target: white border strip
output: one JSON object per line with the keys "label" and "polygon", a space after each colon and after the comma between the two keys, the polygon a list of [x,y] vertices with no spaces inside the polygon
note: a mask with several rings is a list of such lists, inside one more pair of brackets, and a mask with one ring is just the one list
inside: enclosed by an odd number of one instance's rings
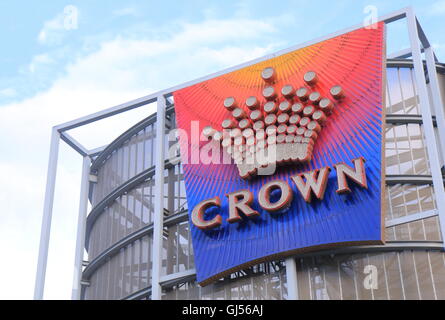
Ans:
{"label": "white border strip", "polygon": [[438,215],[438,211],[435,209],[436,210],[432,210],[409,215],[389,220],[386,221],[385,226],[387,228],[412,222],[428,218],[433,217]]}

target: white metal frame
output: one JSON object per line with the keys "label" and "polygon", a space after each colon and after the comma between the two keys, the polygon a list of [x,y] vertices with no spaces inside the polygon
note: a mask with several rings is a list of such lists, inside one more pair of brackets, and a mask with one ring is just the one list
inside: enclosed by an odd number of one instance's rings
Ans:
{"label": "white metal frame", "polygon": [[88,206],[88,198],[90,178],[90,172],[91,160],[88,156],[84,156],[83,161],[82,174],[79,207],[78,224],[76,241],[75,258],[74,272],[73,279],[72,300],[80,300],[81,292],[81,287],[83,259],[85,247],[85,237],[86,221]]}
{"label": "white metal frame", "polygon": [[156,159],[155,182],[155,209],[153,219],[153,254],[152,263],[153,267],[152,274],[152,300],[161,300],[162,290],[160,283],[162,264],[163,232],[164,202],[164,164],[165,142],[163,138],[165,134],[165,110],[166,106],[165,97],[161,95],[157,101],[157,112],[156,135]]}
{"label": "white metal frame", "polygon": [[[174,91],[283,54],[308,46],[357,29],[364,25],[357,25],[277,52],[180,85],[169,88],[111,108],[55,126],[52,131],[43,214],[35,288],[34,299],[43,299],[53,206],[57,167],[59,140],[62,139],[84,158],[80,200],[75,261],[75,270],[72,299],[80,298],[80,289],[85,231],[85,225],[89,188],[89,171],[90,159],[104,150],[105,146],[88,151],[83,145],[69,135],[67,131],[152,103],[157,102],[157,137],[164,134],[166,99],[171,96]],[[445,160],[445,122],[444,111],[440,94],[435,64],[436,60],[433,49],[427,39],[411,8],[407,7],[384,16],[377,19],[387,24],[406,18],[411,47],[388,56],[395,58],[406,58],[412,55],[418,89],[426,140],[430,142],[427,146],[437,204],[437,212],[440,222],[442,235],[445,239],[445,192],[442,179],[439,153]],[[164,148],[163,139],[157,139],[156,186],[153,255],[152,292],[152,299],[161,299],[161,273],[162,232],[163,224],[163,202]],[[288,299],[298,299],[297,284],[297,278],[294,259],[287,259]],[[422,52],[425,52],[426,63],[433,97],[431,102],[428,94],[422,59]],[[438,142],[435,135],[432,117],[432,109],[436,115],[438,130]],[[437,148],[439,144],[441,151]],[[399,223],[404,221],[394,221]]]}
{"label": "white metal frame", "polygon": [[[436,138],[432,116],[432,108],[430,104],[427,86],[422,59],[421,47],[419,41],[422,43],[424,50],[427,50],[426,55],[427,64],[434,66],[434,68],[428,68],[428,72],[430,79],[435,79],[436,89],[432,85],[433,93],[437,94],[440,100],[440,92],[437,85],[438,82],[433,50],[418,22],[413,12],[412,8],[406,8],[406,15],[410,41],[412,57],[413,57],[414,69],[420,104],[426,141],[430,142],[426,144],[433,182],[434,192],[436,196],[436,202],[440,224],[442,239],[445,239],[445,190],[442,175],[439,154],[438,145]],[[445,134],[444,119],[438,119],[444,116],[442,102],[433,98],[433,106],[436,112],[436,119],[440,134],[439,137],[440,145],[445,145]]]}
{"label": "white metal frame", "polygon": [[47,182],[46,186],[42,221],[40,239],[38,260],[36,280],[34,295],[34,299],[42,299],[43,297],[44,287],[46,272],[50,234],[55,188],[57,168],[59,145],[60,134],[57,129],[53,129],[51,137],[50,151],[49,158],[47,176]]}

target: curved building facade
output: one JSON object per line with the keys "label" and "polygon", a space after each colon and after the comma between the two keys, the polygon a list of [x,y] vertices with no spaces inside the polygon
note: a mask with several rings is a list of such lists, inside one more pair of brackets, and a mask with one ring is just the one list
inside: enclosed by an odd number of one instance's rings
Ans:
{"label": "curved building facade", "polygon": [[[259,264],[225,277],[203,288],[196,283],[194,257],[189,227],[187,204],[181,163],[171,163],[165,158],[161,279],[162,299],[287,299],[289,289],[300,299],[314,300],[325,299],[445,299],[445,256],[427,147],[431,142],[426,140],[412,60],[401,59],[387,60],[386,83],[386,110],[385,147],[386,185],[385,192],[386,245],[382,246],[366,246],[346,247],[296,255],[290,264],[280,260]],[[90,171],[98,177],[90,186],[90,198],[92,209],[87,218],[85,246],[88,252],[88,264],[83,271],[82,299],[150,299],[151,293],[154,207],[155,209],[155,185],[156,139],[164,139],[166,151],[170,145],[166,138],[169,130],[176,128],[174,102],[171,97],[167,101],[165,137],[156,137],[156,114],[151,115],[125,132],[94,158]],[[435,64],[443,96],[445,96],[445,67],[441,64]],[[288,282],[286,268],[296,267],[296,279]],[[370,281],[369,274],[374,272],[376,276]]]}

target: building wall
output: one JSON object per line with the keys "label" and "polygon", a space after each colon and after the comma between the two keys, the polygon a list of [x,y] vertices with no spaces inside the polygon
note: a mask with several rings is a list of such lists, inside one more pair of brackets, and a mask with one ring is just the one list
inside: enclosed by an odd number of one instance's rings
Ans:
{"label": "building wall", "polygon": [[[155,116],[151,116],[140,130],[118,145],[104,161],[96,164],[98,181],[94,186],[92,197],[93,209],[107,203],[103,210],[89,217],[87,240],[89,266],[84,271],[84,276],[91,284],[84,289],[84,299],[96,299],[149,298],[151,281],[152,227],[154,204],[154,162],[156,122]],[[341,251],[296,257],[297,267],[298,296],[302,299],[392,299],[445,298],[445,258],[443,253],[427,244],[436,244],[442,241],[437,215],[427,218],[385,228],[388,243],[406,243],[408,248],[399,248],[395,251],[376,252],[365,249],[357,253],[345,253]],[[163,285],[163,299],[287,299],[287,288],[285,264],[281,261],[261,264],[234,274],[211,285],[202,288],[195,283],[193,275],[194,262],[187,215],[187,205],[181,165],[166,165],[164,191],[164,221],[162,275],[177,275],[177,280]],[[386,140],[386,174],[396,177],[414,176],[427,178],[431,176],[422,126],[418,120],[407,123],[387,123],[385,132]],[[386,221],[436,209],[433,187],[427,183],[389,183],[386,188]],[[411,64],[394,62],[387,66],[387,115],[420,115],[413,70]],[[366,265],[376,265],[378,272],[378,289],[365,289],[363,284],[366,274],[362,271]],[[138,182],[119,195],[110,197],[117,188],[133,180]],[[168,112],[168,130],[175,127],[174,113],[171,107]],[[426,243],[416,248],[413,244]]]}

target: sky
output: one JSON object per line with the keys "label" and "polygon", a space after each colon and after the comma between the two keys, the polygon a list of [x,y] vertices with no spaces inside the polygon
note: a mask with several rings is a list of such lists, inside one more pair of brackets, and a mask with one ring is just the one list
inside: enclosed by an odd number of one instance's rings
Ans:
{"label": "sky", "polygon": [[[170,87],[363,22],[375,10],[380,16],[408,6],[413,7],[440,61],[445,61],[445,40],[443,36],[445,16],[445,0],[425,1],[363,1],[359,0],[327,1],[248,1],[121,1],[99,0],[69,1],[28,1],[19,0],[0,2],[0,140],[0,199],[3,209],[0,215],[0,248],[3,256],[0,265],[0,299],[32,299],[35,279],[51,129],[55,125]],[[70,299],[73,275],[74,254],[82,158],[61,141],[45,293],[45,299]],[[109,143],[126,129],[154,111],[154,105],[148,105],[121,116],[69,132],[87,148],[92,149]],[[406,48],[408,44],[404,23],[396,23],[388,29],[388,53]]]}

